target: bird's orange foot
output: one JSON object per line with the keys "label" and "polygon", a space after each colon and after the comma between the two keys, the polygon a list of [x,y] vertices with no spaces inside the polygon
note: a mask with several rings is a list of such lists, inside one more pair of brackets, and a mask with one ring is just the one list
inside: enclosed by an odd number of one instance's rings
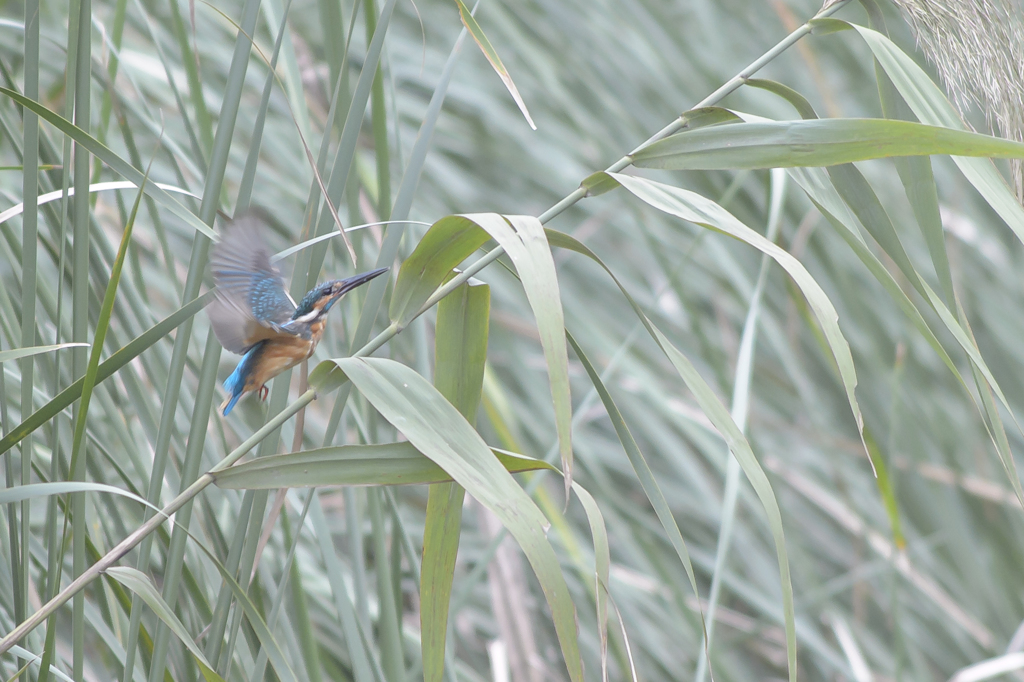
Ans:
{"label": "bird's orange foot", "polygon": [[270,390],[264,385],[258,389],[258,393],[261,401],[265,401]]}

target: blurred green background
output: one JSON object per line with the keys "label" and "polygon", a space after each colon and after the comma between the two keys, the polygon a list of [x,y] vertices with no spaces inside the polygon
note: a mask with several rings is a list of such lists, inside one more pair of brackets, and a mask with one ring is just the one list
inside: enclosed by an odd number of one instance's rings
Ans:
{"label": "blurred green background", "polygon": [[[241,192],[268,216],[275,251],[306,240],[320,195],[304,144],[326,169],[353,167],[333,201],[346,226],[384,220],[402,196],[409,220],[431,223],[451,213],[540,214],[741,71],[819,11],[815,1],[482,1],[475,14],[538,125],[534,132],[471,37],[451,56],[463,26],[456,3],[359,1],[111,2],[29,3],[38,13],[38,39],[25,30],[26,5],[0,2],[0,82],[78,125],[149,178],[207,199],[174,196],[203,222],[235,212]],[[831,354],[801,292],[774,262],[767,266],[763,292],[753,298],[763,256],[749,245],[657,211],[621,189],[580,201],[548,224],[592,248],[740,421],[780,504],[792,577],[800,680],[945,680],[967,665],[1024,649],[1021,506],[986,429],[1001,430],[978,412],[981,395],[966,355],[887,250],[867,236],[867,245],[910,298],[959,370],[952,373],[880,282],[793,180],[767,170],[629,171],[706,196],[758,232],[766,232],[773,192],[779,207],[776,242],[801,261],[833,303],[856,366],[858,399],[884,475],[874,476]],[[727,553],[717,568],[730,452],[607,273],[577,253],[553,251],[566,326],[598,369],[670,506],[692,560],[697,596],[580,361],[569,351],[576,481],[594,495],[608,529],[611,554],[610,679],[695,679],[710,631],[709,659],[715,680],[783,679],[788,675],[779,563],[764,509],[745,478],[740,480]],[[235,570],[264,619],[281,603],[270,629],[297,679],[421,680],[419,567],[427,487],[316,489],[316,509],[306,513],[307,489],[281,495],[208,488],[194,499],[189,540],[172,541],[167,525],[120,562],[149,574],[197,645],[226,680],[282,676],[266,666],[264,641],[230,599],[204,546]],[[201,313],[97,385],[84,427],[84,479],[127,489],[163,505],[302,392],[298,370],[275,381],[267,404],[247,397],[227,420],[207,409],[237,358],[210,356],[209,323]],[[93,192],[87,205],[58,201],[39,209],[34,272],[21,216],[0,223],[0,350],[92,339],[135,190]],[[470,500],[463,516],[450,619],[446,680],[568,680],[545,595],[514,542],[495,540],[500,523]],[[931,160],[953,284],[978,348],[1015,414],[1024,404],[1020,243],[947,156]],[[83,679],[199,679],[201,669],[160,617],[107,577],[87,588],[79,621],[69,605],[20,644],[35,655],[48,648],[55,669]],[[490,445],[557,462],[558,448],[548,375],[530,302],[509,270],[496,263],[474,275],[491,286],[490,334],[478,429]],[[102,360],[187,303],[206,267],[195,226],[148,197],[140,204],[110,319]],[[42,495],[0,509],[0,631],[7,632],[44,602],[77,572],[64,498]],[[805,36],[756,74],[798,90],[824,119],[882,117],[873,54],[854,31]],[[548,533],[576,606],[585,679],[600,680],[601,644],[594,605],[593,544],[583,508],[565,504],[559,477],[538,472],[519,477],[552,524]],[[84,372],[87,348],[2,362],[0,416],[5,436]],[[67,409],[3,456],[7,487],[68,478],[78,409]],[[857,164],[885,207],[914,267],[937,292],[942,282],[892,159]],[[149,518],[137,501],[92,491],[69,505],[88,538],[81,566],[91,563]],[[72,138],[40,124],[38,193],[122,178],[109,164],[73,151]],[[27,196],[25,110],[0,96],[0,211]],[[306,408],[298,438],[294,418],[261,446],[260,455],[322,446],[338,393],[328,393]],[[435,316],[431,310],[377,351],[433,379]],[[394,442],[399,432],[354,391],[332,443]],[[361,293],[338,305],[314,361],[347,355],[363,309]],[[793,106],[767,90],[742,87],[720,105],[773,120],[799,118]],[[880,7],[893,42],[931,73],[900,13],[886,2]],[[369,42],[377,24],[387,28],[369,106],[358,98]],[[413,150],[449,59],[451,78],[422,162]],[[385,231],[378,225],[350,233],[364,270],[377,261]],[[326,251],[320,281],[354,273],[338,239]],[[395,267],[414,250],[426,226],[389,225],[402,236]],[[999,406],[1012,453],[1024,446],[1015,418]],[[267,104],[261,100],[283,17],[285,28]],[[756,335],[745,359],[740,342],[754,300]],[[852,2],[834,16],[866,26],[866,11]],[[29,662],[25,651],[0,663],[7,679]],[[312,249],[281,262],[287,282]],[[88,235],[88,262],[76,247],[74,235]],[[250,21],[257,51],[237,34]],[[986,131],[983,111],[971,111],[968,121]],[[362,639],[353,641],[349,615],[361,624]],[[717,601],[713,626],[708,610],[713,581]],[[249,68],[231,70],[237,48]],[[238,114],[223,111],[236,90]],[[68,175],[77,154],[89,164]],[[372,333],[388,325],[382,310]]]}

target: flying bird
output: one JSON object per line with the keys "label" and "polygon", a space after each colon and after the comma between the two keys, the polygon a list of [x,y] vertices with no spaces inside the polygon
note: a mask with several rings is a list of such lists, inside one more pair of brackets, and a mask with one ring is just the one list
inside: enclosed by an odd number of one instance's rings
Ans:
{"label": "flying bird", "polygon": [[271,378],[296,365],[313,354],[323,334],[327,315],[334,303],[351,290],[385,273],[389,268],[380,268],[344,279],[328,281],[309,291],[297,305],[288,294],[279,271],[271,262],[271,252],[266,245],[263,223],[250,213],[233,221],[225,230],[212,255],[211,262],[217,297],[206,309],[215,334],[225,349],[244,356],[224,384],[229,396],[219,408],[226,417],[241,397],[248,392],[257,392],[263,400],[269,391],[265,385]]}

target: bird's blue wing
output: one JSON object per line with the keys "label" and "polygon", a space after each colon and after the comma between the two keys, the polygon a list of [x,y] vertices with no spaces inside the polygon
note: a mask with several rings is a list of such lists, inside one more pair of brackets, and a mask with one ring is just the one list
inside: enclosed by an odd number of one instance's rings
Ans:
{"label": "bird's blue wing", "polygon": [[285,290],[280,273],[270,262],[271,253],[265,243],[263,223],[250,213],[234,220],[225,230],[211,257],[211,266],[218,296],[207,310],[217,338],[227,350],[237,353],[243,353],[259,341],[287,332],[280,327],[291,318],[296,306]]}

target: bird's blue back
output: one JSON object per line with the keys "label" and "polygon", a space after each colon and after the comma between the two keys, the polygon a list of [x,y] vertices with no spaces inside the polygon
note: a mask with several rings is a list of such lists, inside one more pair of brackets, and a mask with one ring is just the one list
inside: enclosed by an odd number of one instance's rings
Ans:
{"label": "bird's blue back", "polygon": [[271,253],[264,240],[262,223],[253,215],[244,215],[235,220],[224,232],[211,257],[211,267],[217,288],[217,297],[208,310],[215,334],[225,348],[236,353],[244,353],[259,341],[287,332],[280,328],[292,318],[295,306],[285,289],[280,273],[270,262]]}

